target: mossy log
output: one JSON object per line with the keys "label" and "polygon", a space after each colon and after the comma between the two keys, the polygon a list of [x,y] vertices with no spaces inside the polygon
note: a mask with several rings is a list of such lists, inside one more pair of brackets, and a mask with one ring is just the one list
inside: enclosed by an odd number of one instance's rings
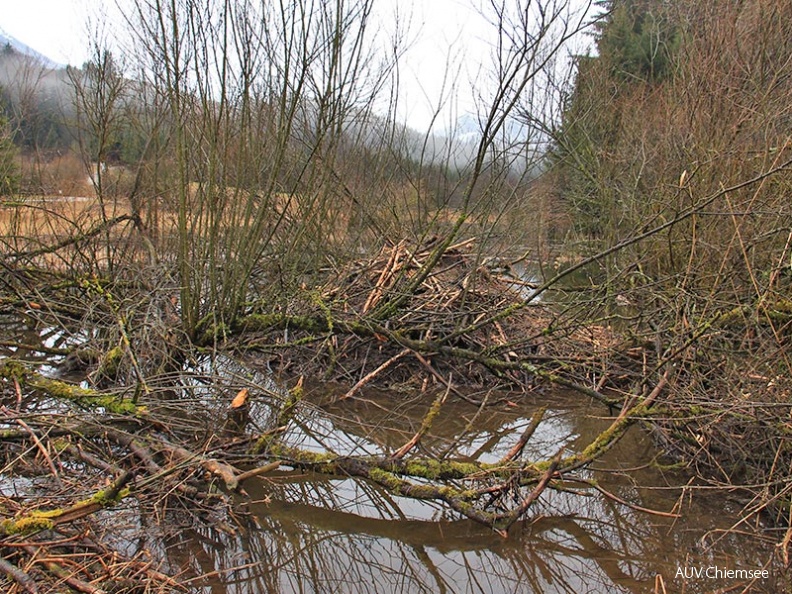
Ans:
{"label": "mossy log", "polygon": [[[633,407],[627,408],[582,451],[566,456],[559,454],[551,459],[536,461],[516,460],[517,456],[539,421],[535,419],[518,442],[500,462],[491,463],[439,460],[421,457],[402,458],[411,448],[401,448],[392,456],[368,457],[341,457],[334,454],[307,451],[279,443],[274,434],[268,434],[265,444],[259,440],[252,453],[257,456],[262,455],[286,465],[327,475],[362,478],[372,481],[396,495],[417,499],[441,501],[457,512],[496,531],[505,536],[510,526],[523,516],[546,488],[554,488],[556,482],[560,483],[562,476],[593,462],[614,446],[636,420],[644,418],[652,413],[652,403],[668,381],[665,374],[651,395]],[[506,494],[513,493],[515,488],[531,489],[530,493],[521,495],[517,505],[504,511],[492,506],[493,502],[503,499]],[[423,425],[430,424],[441,403],[438,399],[425,417]]]}
{"label": "mossy log", "polygon": [[71,522],[94,513],[106,507],[113,506],[132,493],[126,486],[135,475],[131,472],[125,472],[106,489],[99,490],[90,497],[67,508],[47,510],[37,510],[29,511],[17,518],[8,518],[0,522],[0,534],[7,535],[28,534],[51,529],[60,524]]}
{"label": "mossy log", "polygon": [[757,303],[739,306],[719,315],[715,321],[720,327],[737,328],[744,327],[749,320],[762,325],[784,325],[792,321],[792,300],[779,298],[772,300],[761,300]]}
{"label": "mossy log", "polygon": [[136,405],[132,400],[125,400],[117,396],[82,387],[58,380],[46,377],[19,361],[11,359],[0,360],[0,378],[12,381],[16,380],[21,386],[42,392],[53,398],[71,401],[92,408],[103,408],[109,413],[124,415],[145,416],[146,412],[145,407]]}

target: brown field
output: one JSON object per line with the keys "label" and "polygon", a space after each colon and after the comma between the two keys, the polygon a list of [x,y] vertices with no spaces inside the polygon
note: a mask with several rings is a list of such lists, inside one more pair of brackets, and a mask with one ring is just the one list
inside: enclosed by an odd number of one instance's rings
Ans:
{"label": "brown field", "polygon": [[[78,260],[96,263],[107,256],[97,249],[83,250],[85,241],[106,241],[109,237],[112,244],[121,238],[127,225],[117,225],[108,233],[91,233],[101,226],[103,219],[101,203],[94,197],[70,196],[66,197],[34,196],[11,202],[0,203],[0,252],[1,256],[27,257],[33,264],[46,268],[61,269],[76,265]],[[129,206],[123,201],[105,203],[104,221],[129,214]],[[92,239],[86,239],[85,235],[91,235]],[[56,252],[55,247],[61,247]]]}

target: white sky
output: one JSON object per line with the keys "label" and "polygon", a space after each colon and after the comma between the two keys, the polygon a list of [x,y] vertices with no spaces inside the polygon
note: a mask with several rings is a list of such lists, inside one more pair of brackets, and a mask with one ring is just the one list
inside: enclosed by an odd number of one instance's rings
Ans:
{"label": "white sky", "polygon": [[7,33],[53,60],[60,63],[81,64],[84,60],[88,50],[85,41],[87,16],[103,5],[102,0],[0,0],[0,27]]}
{"label": "white sky", "polygon": [[[445,100],[446,106],[436,128],[445,128],[459,115],[473,111],[472,84],[489,57],[489,49],[485,42],[489,29],[485,20],[471,6],[471,0],[377,0],[375,7],[386,31],[389,27],[396,9],[404,22],[409,22],[410,47],[400,67],[401,99],[401,115],[414,129],[427,130],[434,107]],[[114,12],[115,0],[0,0],[0,29],[59,63],[78,65],[84,62],[88,54],[88,19],[100,18],[103,12]],[[448,96],[453,93],[455,100],[448,103]]]}

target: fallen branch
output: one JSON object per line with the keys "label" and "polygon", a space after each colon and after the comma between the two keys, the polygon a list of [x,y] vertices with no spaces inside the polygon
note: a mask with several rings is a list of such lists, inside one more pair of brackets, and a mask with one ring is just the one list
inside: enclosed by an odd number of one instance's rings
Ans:
{"label": "fallen branch", "polygon": [[352,397],[362,388],[374,378],[400,359],[411,352],[410,349],[403,349],[402,351],[390,358],[362,378],[342,396],[338,399],[342,401]]}
{"label": "fallen branch", "polygon": [[542,420],[546,411],[546,407],[542,407],[532,415],[531,422],[521,436],[518,441],[500,461],[500,464],[505,464],[510,462],[520,455],[526,445],[535,432]]}
{"label": "fallen branch", "polygon": [[86,406],[94,408],[103,408],[109,412],[119,414],[145,415],[145,408],[136,405],[133,401],[121,399],[116,395],[104,393],[46,377],[17,360],[5,359],[0,362],[0,377],[12,381],[18,381],[21,386],[41,391],[54,398],[71,401]]}
{"label": "fallen branch", "polygon": [[553,460],[549,467],[538,483],[528,496],[523,499],[517,508],[500,518],[496,527],[500,528],[499,532],[502,536],[507,537],[509,528],[525,514],[533,503],[537,500],[555,475],[561,460],[561,451]]}
{"label": "fallen branch", "polygon": [[[43,564],[48,571],[74,589],[85,594],[108,594],[106,590],[96,587],[89,583],[76,577],[74,573],[70,573],[59,564],[52,560],[46,559],[37,562]],[[23,549],[35,559],[40,549],[32,545],[27,545]]]}
{"label": "fallen branch", "polygon": [[435,400],[427,413],[423,418],[421,426],[414,436],[405,444],[390,456],[392,460],[398,460],[402,458],[417,445],[423,436],[430,430],[432,425],[442,406],[446,400],[449,392],[451,383],[449,378],[449,387],[443,394],[438,396]]}
{"label": "fallen branch", "polygon": [[89,498],[64,509],[46,510],[48,511],[35,510],[25,513],[22,517],[3,520],[0,524],[0,533],[7,535],[20,534],[29,534],[43,530],[51,529],[58,525],[74,521],[94,513],[102,509],[116,504],[122,499],[130,495],[130,490],[125,487],[135,475],[130,470],[114,481],[109,488],[98,491]]}
{"label": "fallen branch", "polygon": [[130,221],[140,223],[136,216],[129,215],[123,215],[110,219],[96,226],[85,233],[71,237],[66,238],[54,245],[24,252],[18,252],[11,255],[15,261],[27,258],[31,258],[43,255],[54,253],[68,246],[75,245],[93,238],[115,226],[123,222]]}
{"label": "fallen branch", "polygon": [[15,565],[3,558],[0,558],[0,571],[16,582],[30,594],[38,594],[38,588],[35,581],[24,571]]}

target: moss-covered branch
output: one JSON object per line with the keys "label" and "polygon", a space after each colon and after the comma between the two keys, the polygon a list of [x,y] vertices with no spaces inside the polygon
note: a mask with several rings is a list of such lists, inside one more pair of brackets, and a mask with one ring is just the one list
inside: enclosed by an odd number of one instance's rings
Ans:
{"label": "moss-covered branch", "polygon": [[146,414],[146,407],[138,406],[132,401],[120,398],[116,395],[107,394],[43,376],[17,360],[5,359],[0,362],[0,378],[12,381],[16,380],[23,387],[40,391],[53,398],[71,401],[92,408],[104,408],[107,412],[116,414],[141,416]]}
{"label": "moss-covered branch", "polygon": [[0,522],[0,532],[4,535],[29,534],[43,530],[51,529],[60,524],[71,522],[94,513],[106,507],[113,506],[121,500],[130,495],[131,491],[126,486],[135,475],[131,472],[126,472],[113,482],[109,488],[100,490],[95,493],[90,497],[67,508],[47,510],[37,510],[29,511],[17,518],[9,518]]}
{"label": "moss-covered branch", "polygon": [[[652,405],[667,381],[667,373],[648,397],[632,407],[626,409],[582,451],[563,457],[560,453],[552,459],[528,462],[518,460],[520,453],[539,423],[543,410],[536,414],[530,425],[515,445],[501,461],[493,464],[432,459],[419,457],[403,458],[418,441],[415,437],[392,457],[340,457],[334,454],[311,452],[279,443],[275,434],[269,434],[265,444],[259,442],[254,452],[302,469],[328,475],[357,477],[373,481],[396,495],[417,499],[442,501],[452,509],[505,535],[511,525],[526,514],[530,507],[556,478],[593,462],[614,446],[635,421],[650,414]],[[514,490],[532,488],[531,492],[520,498],[517,506],[503,511],[492,504]],[[423,426],[428,427],[439,411],[442,399],[438,398],[424,419]],[[458,486],[461,481],[470,485],[465,488]],[[484,504],[485,495],[489,502]]]}

